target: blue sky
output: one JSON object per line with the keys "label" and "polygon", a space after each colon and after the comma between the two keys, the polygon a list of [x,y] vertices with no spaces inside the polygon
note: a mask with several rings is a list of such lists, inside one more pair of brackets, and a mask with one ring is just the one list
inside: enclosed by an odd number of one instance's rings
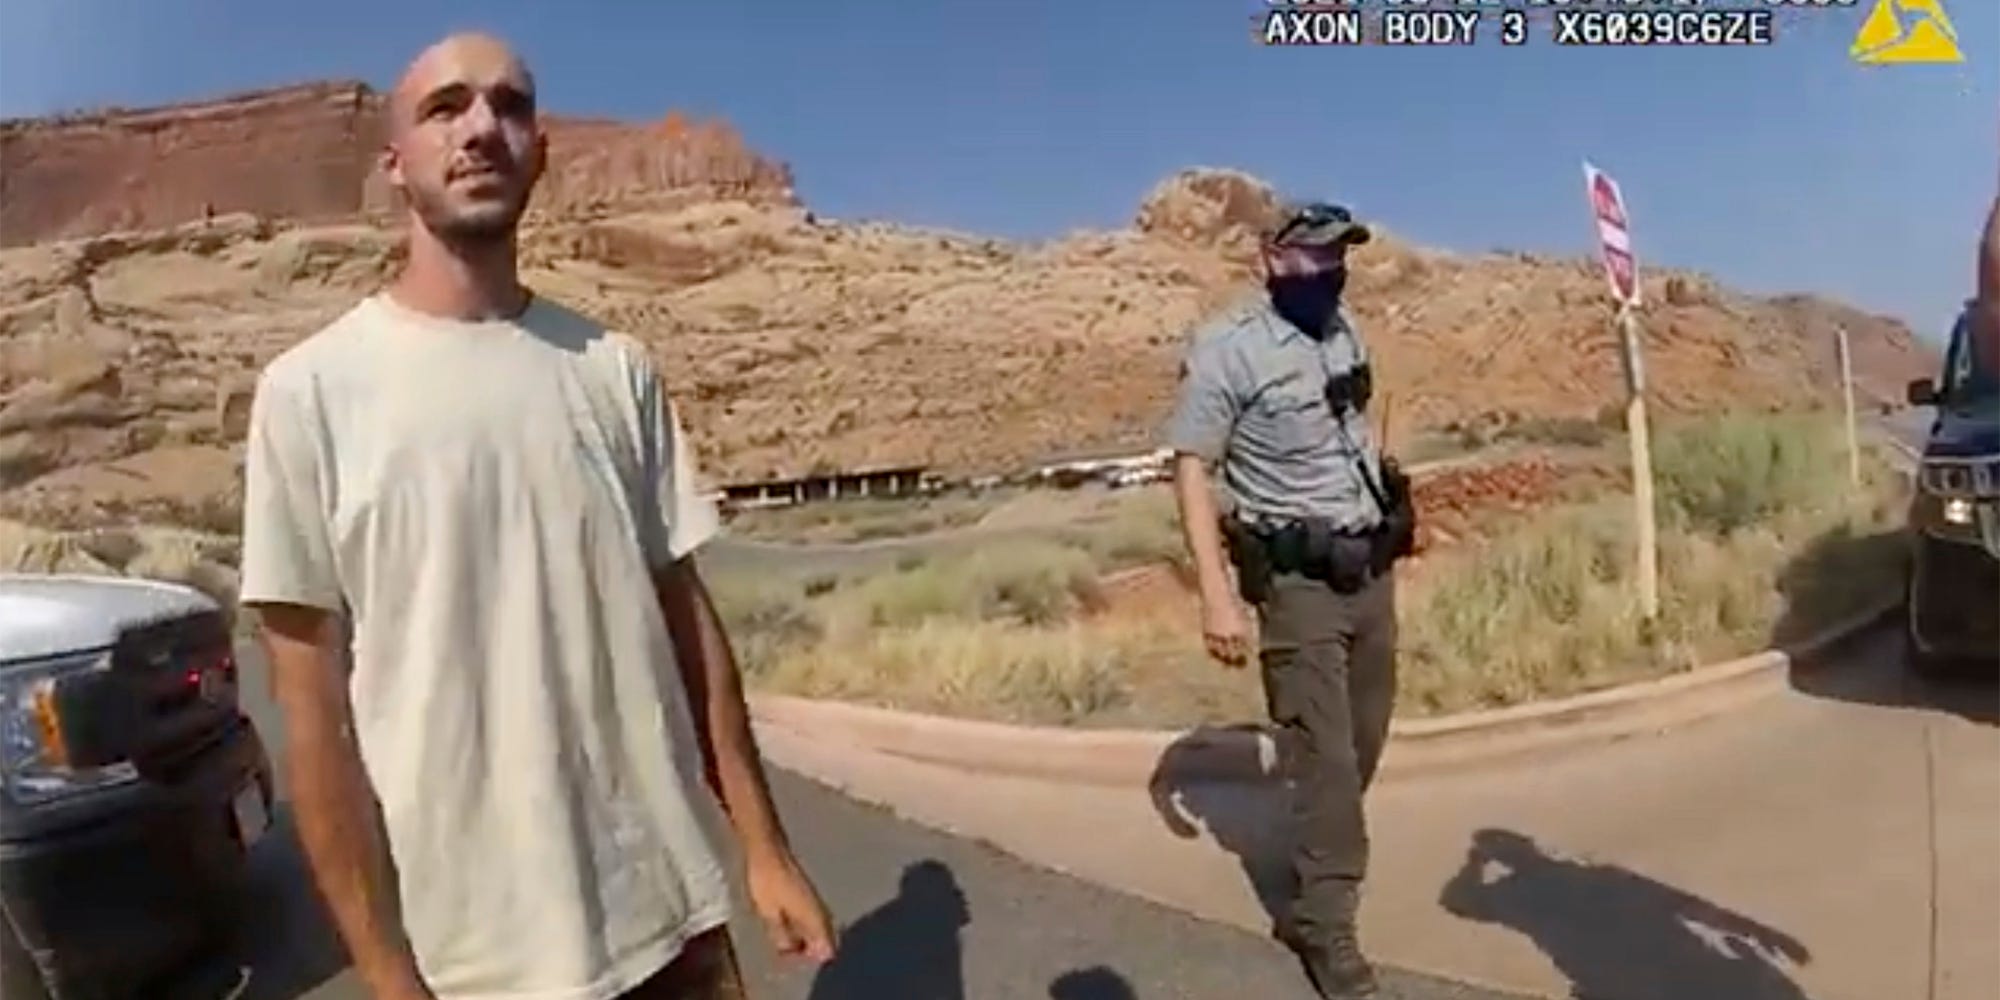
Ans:
{"label": "blue sky", "polygon": [[1256,0],[845,2],[668,3],[643,0],[273,3],[250,0],[10,0],[0,7],[0,116],[109,104],[146,105],[316,77],[358,77],[383,86],[428,41],[452,28],[483,27],[516,41],[536,70],[548,110],[650,120],[672,109],[732,119],[755,147],[792,164],[805,200],[826,216],[887,219],[1027,239],[1125,224],[1149,187],[1189,165],[1236,165],[1294,192],[1336,198],[1418,242],[1469,251],[1503,248],[1567,254],[1592,251],[1579,163],[1586,156],[1616,175],[1627,193],[1640,260],[1696,268],[1749,291],[1815,291],[1906,320],[1934,336],[1970,290],[1976,232],[2000,181],[2000,7],[1991,0],[1944,0],[1968,59],[1961,65],[1860,68],[1845,53],[1868,4],[1788,14],[1768,49],[1554,49],[1542,25],[1530,46],[1417,49],[1269,49],[1250,43]]}

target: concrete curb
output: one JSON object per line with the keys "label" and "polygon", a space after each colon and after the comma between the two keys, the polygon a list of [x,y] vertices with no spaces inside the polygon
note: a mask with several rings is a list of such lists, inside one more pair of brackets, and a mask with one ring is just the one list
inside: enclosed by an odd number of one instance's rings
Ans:
{"label": "concrete curb", "polygon": [[[907,759],[982,774],[1004,775],[1089,785],[1208,782],[1257,782],[1271,780],[1275,752],[1260,726],[1206,727],[1187,731],[1091,730],[1023,726],[962,719],[830,701],[754,693],[747,699],[757,725],[784,729],[810,741],[833,741]],[[1774,649],[1677,675],[1545,702],[1393,724],[1380,772],[1384,780],[1454,770],[1530,753],[1632,737],[1703,719],[1782,688],[1793,660],[1812,657],[1869,630],[1902,606],[1898,597],[1782,651]]]}

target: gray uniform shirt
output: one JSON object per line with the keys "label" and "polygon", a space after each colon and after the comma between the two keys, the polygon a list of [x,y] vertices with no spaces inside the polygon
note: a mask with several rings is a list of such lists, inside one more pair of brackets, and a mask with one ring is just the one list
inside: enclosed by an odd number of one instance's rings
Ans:
{"label": "gray uniform shirt", "polygon": [[1312,338],[1278,315],[1267,300],[1260,299],[1229,309],[1196,332],[1184,361],[1179,397],[1166,431],[1168,448],[1220,465],[1226,502],[1240,517],[1257,522],[1321,517],[1341,529],[1364,530],[1379,524],[1382,515],[1357,466],[1364,462],[1378,486],[1382,480],[1371,428],[1363,415],[1351,409],[1336,418],[1325,399],[1327,381],[1365,362],[1369,355],[1344,310],[1337,329],[1324,338]]}

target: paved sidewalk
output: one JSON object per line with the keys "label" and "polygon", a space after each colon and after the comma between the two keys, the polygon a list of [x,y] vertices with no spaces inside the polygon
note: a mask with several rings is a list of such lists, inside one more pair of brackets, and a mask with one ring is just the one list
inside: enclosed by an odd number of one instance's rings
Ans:
{"label": "paved sidewalk", "polygon": [[[1384,785],[1372,798],[1375,871],[1364,907],[1365,941],[1382,961],[1524,992],[1621,1000],[1885,1000],[1991,1000],[2000,990],[2000,791],[2000,715],[1992,688],[1952,692],[1950,706],[1913,703],[1933,696],[1907,687],[1890,631],[1863,642],[1838,669],[1800,676],[1798,686],[1727,716],[1670,733],[1493,769]],[[1253,885],[1267,876],[1277,800],[1239,787],[1176,789],[1188,836],[1177,836],[1145,790],[1085,788],[966,774],[766,730],[763,746],[774,760],[930,825],[985,839],[1022,858],[1258,933],[1269,923]]]}

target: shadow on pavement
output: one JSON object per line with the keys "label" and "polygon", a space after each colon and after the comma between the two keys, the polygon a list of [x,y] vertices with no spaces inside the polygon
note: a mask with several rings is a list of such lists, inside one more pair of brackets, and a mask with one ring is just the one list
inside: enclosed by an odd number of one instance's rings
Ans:
{"label": "shadow on pavement", "polygon": [[1224,773],[1241,775],[1258,769],[1253,750],[1244,747],[1242,760],[1225,759],[1217,750],[1217,736],[1234,730],[1204,726],[1180,737],[1161,756],[1149,781],[1149,793],[1156,812],[1169,830],[1182,839],[1195,839],[1204,827],[1216,844],[1237,859],[1265,912],[1275,920],[1292,891],[1295,878],[1290,865],[1290,846],[1287,840],[1286,803],[1276,784],[1224,780]]}
{"label": "shadow on pavement", "polygon": [[1065,973],[1052,983],[1049,989],[1050,1000],[1136,1000],[1136,995],[1130,983],[1117,972],[1101,965]]}
{"label": "shadow on pavement", "polygon": [[[1790,682],[1799,692],[1821,698],[1888,707],[1926,709],[1954,714],[1984,725],[2000,725],[2000,676],[1972,668],[1950,678],[1927,678],[1912,670],[1900,639],[1891,639],[1899,626],[1886,623],[1845,642],[1795,655],[1790,671]],[[1868,587],[1878,593],[1886,566],[1901,580],[1909,565],[1906,533],[1896,531],[1860,536],[1835,531],[1819,538],[1781,572],[1777,585],[1784,607],[1768,645],[1791,650],[1868,603]],[[1900,606],[1891,619],[1900,622]]]}
{"label": "shadow on pavement", "polygon": [[816,973],[808,1000],[869,1000],[892,997],[914,1000],[964,1000],[960,930],[971,922],[968,903],[953,871],[941,861],[927,860],[909,865],[902,874],[898,896],[848,925],[842,932],[837,956]]}
{"label": "shadow on pavement", "polygon": [[1808,1000],[1784,966],[1808,964],[1811,956],[1802,944],[1782,932],[1625,868],[1549,857],[1531,838],[1511,830],[1485,829],[1475,833],[1463,867],[1444,887],[1439,902],[1448,912],[1465,919],[1508,927],[1530,938],[1572,983],[1572,996],[1586,1000]]}

